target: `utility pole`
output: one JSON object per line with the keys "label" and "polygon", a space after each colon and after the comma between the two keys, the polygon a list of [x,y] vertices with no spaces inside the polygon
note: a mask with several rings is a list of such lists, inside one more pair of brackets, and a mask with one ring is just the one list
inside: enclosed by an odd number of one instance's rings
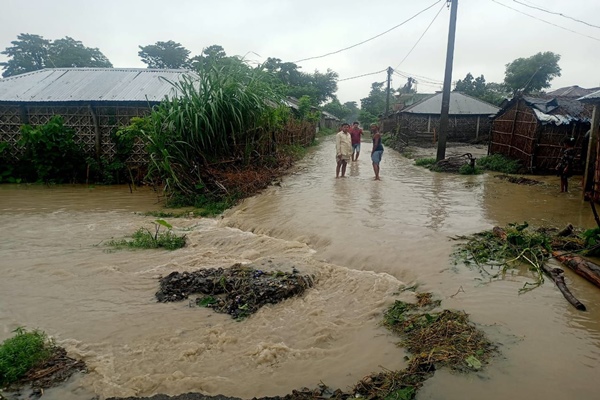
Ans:
{"label": "utility pole", "polygon": [[439,161],[445,158],[446,144],[449,122],[449,114],[450,92],[452,76],[454,49],[456,24],[457,14],[458,0],[446,0],[451,3],[450,19],[445,72],[443,87],[439,135],[436,161]]}
{"label": "utility pole", "polygon": [[386,107],[385,114],[384,118],[387,118],[389,113],[390,96],[391,84],[391,78],[393,71],[392,67],[388,67],[387,72],[387,88]]}

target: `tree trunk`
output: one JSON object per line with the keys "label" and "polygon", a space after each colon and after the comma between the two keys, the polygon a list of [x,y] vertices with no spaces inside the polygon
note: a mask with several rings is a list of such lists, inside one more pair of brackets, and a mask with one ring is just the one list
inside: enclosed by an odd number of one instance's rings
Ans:
{"label": "tree trunk", "polygon": [[571,304],[577,309],[582,311],[586,311],[585,305],[578,300],[570,291],[566,285],[564,278],[564,271],[559,268],[552,268],[542,263],[542,268],[545,273],[553,280],[567,301]]}
{"label": "tree trunk", "polygon": [[581,257],[567,254],[559,251],[554,251],[553,256],[564,265],[572,270],[576,273],[592,283],[598,287],[600,287],[600,266],[590,261],[586,260]]}

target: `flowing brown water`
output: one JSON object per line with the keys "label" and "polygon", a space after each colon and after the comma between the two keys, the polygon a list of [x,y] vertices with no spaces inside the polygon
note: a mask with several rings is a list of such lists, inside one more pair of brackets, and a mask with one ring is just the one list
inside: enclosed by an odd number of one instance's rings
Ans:
{"label": "flowing brown water", "polygon": [[[154,219],[132,212],[157,209],[156,196],[146,189],[130,193],[127,187],[95,188],[0,187],[0,339],[10,336],[16,326],[44,329],[72,354],[85,358],[91,372],[43,395],[49,399],[89,399],[94,394],[103,397],[198,391],[244,397],[282,394],[303,386],[311,387],[321,382],[346,389],[364,375],[381,370],[403,368],[403,351],[395,346],[397,339],[378,325],[383,310],[397,298],[411,299],[409,294],[395,295],[402,282],[420,284],[420,289],[432,291],[449,308],[464,309],[500,345],[501,354],[480,374],[458,375],[441,370],[423,387],[417,399],[532,399],[596,399],[595,381],[600,355],[600,291],[567,271],[571,289],[590,310],[584,314],[569,306],[551,282],[523,296],[517,291],[529,277],[520,274],[490,284],[477,273],[454,263],[449,256],[454,242],[448,238],[514,222],[562,226],[569,222],[582,227],[594,227],[592,215],[578,193],[559,195],[557,177],[539,178],[548,184],[530,187],[512,184],[488,175],[468,177],[430,173],[390,150],[385,150],[381,182],[373,182],[366,144],[360,161],[349,166],[347,179],[334,179],[333,143],[328,140],[309,154],[294,175],[228,212],[224,219],[169,219],[179,232],[188,234],[189,246],[177,251],[108,251],[101,241],[126,236]],[[266,268],[295,268],[316,275],[319,283],[302,297],[261,309],[257,314],[240,323],[206,309],[190,308],[187,303],[155,304],[156,278],[171,271],[231,265],[236,262],[255,262]]]}

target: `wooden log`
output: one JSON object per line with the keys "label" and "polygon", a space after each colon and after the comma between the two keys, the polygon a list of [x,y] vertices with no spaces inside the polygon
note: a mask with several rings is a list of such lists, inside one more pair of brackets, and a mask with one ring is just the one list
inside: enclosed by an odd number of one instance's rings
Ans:
{"label": "wooden log", "polygon": [[592,283],[598,287],[600,287],[600,266],[590,261],[586,260],[581,257],[554,250],[553,256],[564,265],[572,270],[576,273]]}
{"label": "wooden log", "polygon": [[559,268],[552,268],[546,265],[547,264],[542,264],[542,270],[552,279],[567,301],[577,309],[582,311],[586,311],[586,306],[577,299],[570,291],[566,285],[564,278],[564,271]]}

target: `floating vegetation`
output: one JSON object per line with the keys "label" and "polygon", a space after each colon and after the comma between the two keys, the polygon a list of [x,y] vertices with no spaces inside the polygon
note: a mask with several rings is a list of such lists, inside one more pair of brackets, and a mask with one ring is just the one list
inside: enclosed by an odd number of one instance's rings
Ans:
{"label": "floating vegetation", "polygon": [[[169,250],[175,250],[184,247],[186,243],[186,235],[179,236],[172,232],[172,225],[161,219],[159,219],[153,222],[155,229],[153,233],[149,230],[145,228],[140,228],[132,235],[131,239],[113,240],[109,241],[107,245],[119,248],[133,248],[152,249],[163,248]],[[160,231],[161,226],[166,228],[165,232]]]}
{"label": "floating vegetation", "polygon": [[522,224],[514,223],[508,224],[505,228],[495,227],[491,230],[483,231],[470,236],[454,238],[466,241],[457,246],[457,250],[453,253],[456,259],[455,263],[461,261],[468,266],[475,266],[483,276],[492,280],[502,278],[509,271],[515,271],[524,265],[533,273],[533,282],[527,281],[519,292],[525,292],[540,286],[544,281],[544,270],[549,268],[544,264],[553,256],[553,252],[581,253],[583,255],[594,256],[600,253],[600,229],[596,228],[584,231],[576,230],[570,225],[562,230],[544,227],[535,229],[531,227],[526,222]]}
{"label": "floating vegetation", "polygon": [[307,275],[301,275],[294,269],[292,273],[288,273],[280,271],[268,272],[247,267],[240,264],[236,264],[229,268],[207,269],[190,272],[174,272],[165,277],[160,279],[160,290],[155,294],[159,302],[181,301],[194,294],[202,294],[194,302],[199,306],[208,307],[217,312],[230,314],[233,318],[240,319],[247,317],[266,304],[275,304],[293,296],[302,294],[305,290],[313,285],[313,278]]}

